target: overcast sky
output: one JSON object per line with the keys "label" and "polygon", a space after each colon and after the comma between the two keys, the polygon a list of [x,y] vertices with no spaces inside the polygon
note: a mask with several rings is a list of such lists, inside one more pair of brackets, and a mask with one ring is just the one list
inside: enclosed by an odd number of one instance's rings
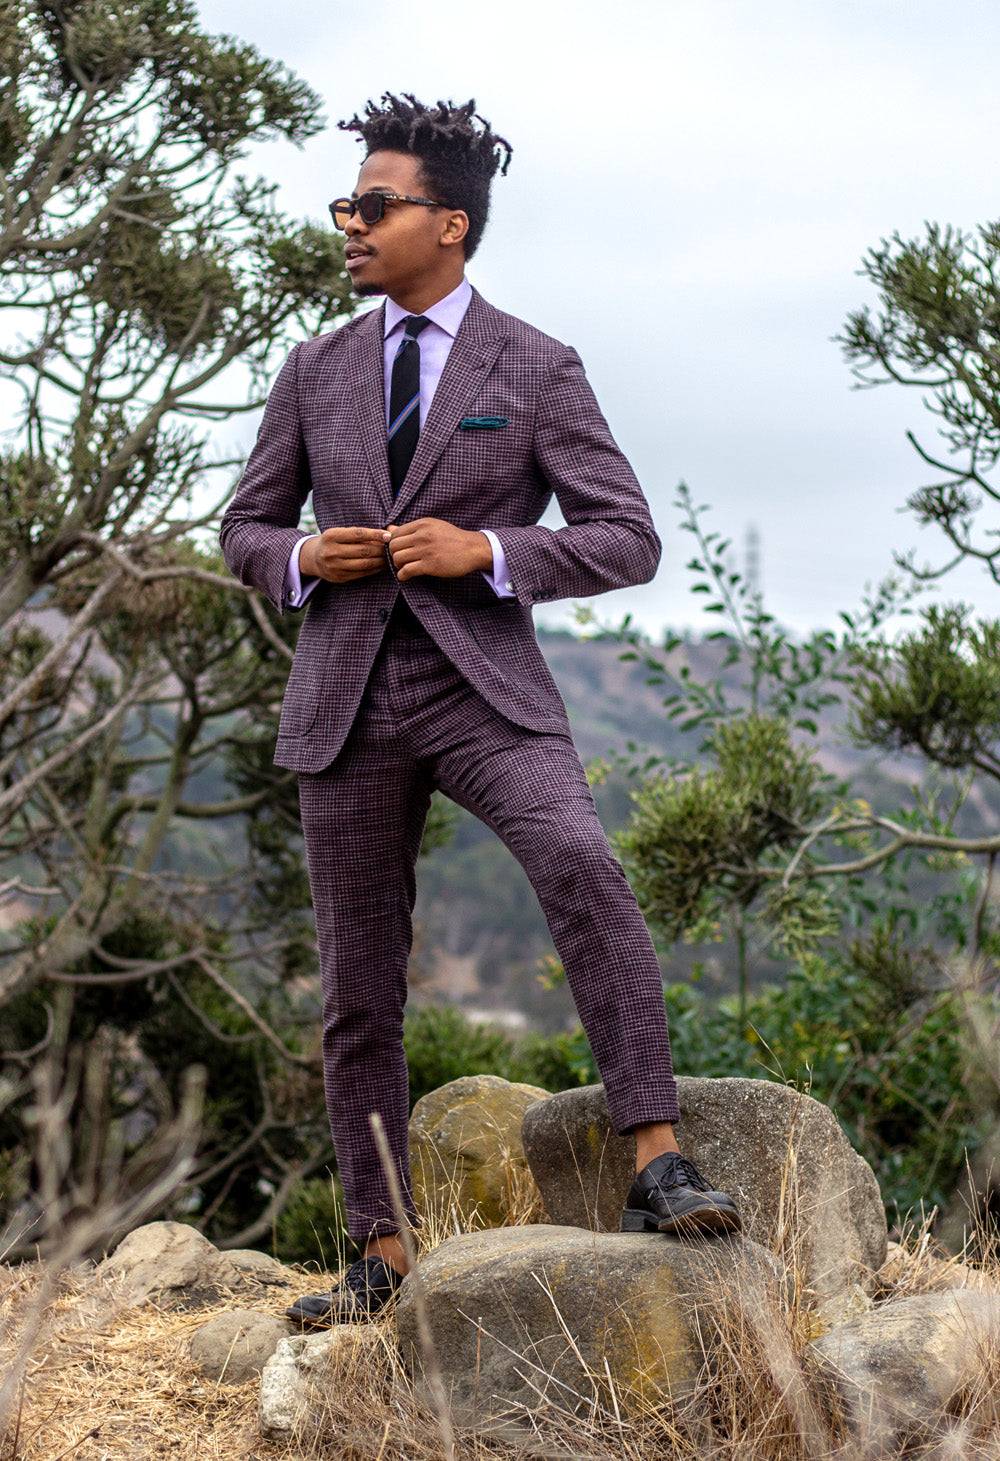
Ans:
{"label": "overcast sky", "polygon": [[[683,567],[690,545],[671,506],[679,478],[714,509],[714,523],[741,546],[751,524],[761,534],[762,586],[772,612],[798,630],[830,623],[890,568],[892,547],[934,554],[939,542],[898,510],[926,476],[903,434],[908,426],[933,434],[917,392],[891,387],[859,393],[832,337],[869,292],[857,273],[864,251],[895,230],[911,237],[928,218],[968,228],[998,216],[1000,8],[994,0],[693,0],[572,0],[507,0],[501,5],[390,0],[336,6],[309,0],[200,0],[206,27],[238,34],[296,71],[323,96],[331,124],[388,89],[476,103],[515,149],[510,174],[495,183],[491,226],[468,274],[487,299],[578,348],[615,435],[635,466],[665,541],[664,561],[652,585],[602,600],[610,615],[630,609],[651,629],[696,619]],[[280,204],[296,214],[324,220],[326,202],[353,187],[361,154],[357,141],[331,127],[301,150],[272,145],[254,154],[256,167],[281,183]],[[948,587],[986,612],[998,611],[986,579],[970,571]]]}

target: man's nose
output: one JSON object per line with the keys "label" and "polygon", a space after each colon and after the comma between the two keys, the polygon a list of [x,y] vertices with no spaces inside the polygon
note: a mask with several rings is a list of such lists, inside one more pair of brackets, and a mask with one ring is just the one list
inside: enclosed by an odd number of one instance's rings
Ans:
{"label": "man's nose", "polygon": [[344,231],[348,237],[352,237],[358,234],[366,234],[368,231],[368,226],[362,218],[359,210],[355,209],[345,226]]}

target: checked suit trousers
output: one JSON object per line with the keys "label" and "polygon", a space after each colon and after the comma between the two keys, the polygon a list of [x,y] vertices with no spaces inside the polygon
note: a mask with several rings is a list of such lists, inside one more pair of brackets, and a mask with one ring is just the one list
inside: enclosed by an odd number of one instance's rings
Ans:
{"label": "checked suit trousers", "polygon": [[660,972],[649,936],[629,886],[608,845],[577,753],[568,735],[530,732],[509,722],[477,694],[414,620],[396,610],[353,727],[339,757],[323,772],[300,775],[300,803],[318,931],[323,990],[323,1055],[327,1104],[352,1238],[359,1241],[397,1231],[386,1181],[370,1131],[369,1114],[379,1112],[412,1218],[407,1150],[408,1084],[402,1037],[417,859],[431,793],[437,787],[492,828],[522,864],[538,896],[606,1088],[612,1118],[618,1130],[678,1117]]}

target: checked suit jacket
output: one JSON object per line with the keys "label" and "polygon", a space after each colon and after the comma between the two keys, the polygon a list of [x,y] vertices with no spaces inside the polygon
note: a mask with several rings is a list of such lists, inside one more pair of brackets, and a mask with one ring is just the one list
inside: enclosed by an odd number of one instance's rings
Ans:
{"label": "checked suit jacket", "polygon": [[[334,761],[350,730],[398,594],[402,594],[416,618],[469,683],[507,719],[531,731],[569,732],[564,706],[534,636],[532,606],[561,597],[581,597],[650,580],[659,562],[660,544],[639,484],[604,420],[575,351],[492,306],[473,290],[400,492],[393,498],[387,459],[383,360],[384,308],[294,347],[272,390],[254,449],[222,524],[221,545],[230,570],[282,608],[287,561],[303,535],[299,514],[311,491],[318,527],[384,526],[434,516],[468,530],[495,530],[504,548],[514,597],[500,599],[479,572],[456,579],[422,577],[400,584],[389,571],[347,584],[320,583],[310,595],[283,704],[275,761],[300,772],[321,772]],[[537,525],[554,493],[566,524],[556,530]]]}

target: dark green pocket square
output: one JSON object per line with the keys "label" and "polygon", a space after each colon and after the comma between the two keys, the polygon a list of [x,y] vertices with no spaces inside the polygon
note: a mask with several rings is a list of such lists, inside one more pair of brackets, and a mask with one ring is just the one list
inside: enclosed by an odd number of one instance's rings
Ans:
{"label": "dark green pocket square", "polygon": [[479,417],[464,417],[459,424],[459,430],[497,429],[509,425],[509,419],[498,416],[483,416]]}

